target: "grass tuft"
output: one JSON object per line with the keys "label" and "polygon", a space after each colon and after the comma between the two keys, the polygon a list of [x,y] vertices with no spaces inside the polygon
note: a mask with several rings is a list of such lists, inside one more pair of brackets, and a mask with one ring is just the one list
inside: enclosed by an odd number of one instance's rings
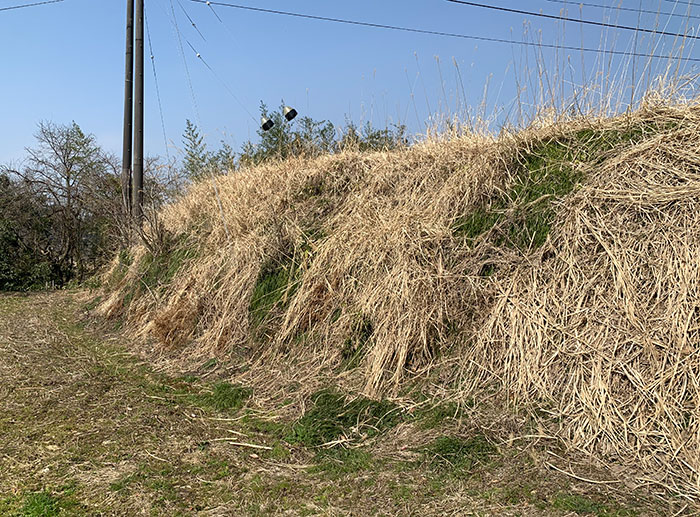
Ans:
{"label": "grass tuft", "polygon": [[221,382],[214,385],[212,393],[202,397],[202,402],[218,410],[237,410],[243,407],[245,403],[252,395],[253,391],[251,388],[238,385],[233,385],[227,382]]}
{"label": "grass tuft", "polygon": [[418,420],[418,427],[425,430],[436,428],[444,424],[445,421],[459,419],[465,414],[465,408],[453,401],[433,406],[419,412],[416,416]]}
{"label": "grass tuft", "polygon": [[578,494],[562,493],[557,494],[552,502],[552,506],[557,509],[568,512],[573,512],[580,515],[594,515],[600,517],[634,517],[639,513],[630,509],[617,506],[612,506],[597,502],[591,499]]}
{"label": "grass tuft", "polygon": [[296,287],[294,280],[296,268],[291,260],[279,261],[269,259],[261,268],[251,298],[249,308],[251,326],[256,329],[261,329],[269,319],[271,314],[275,308],[280,308],[287,304]]}
{"label": "grass tuft", "polygon": [[458,474],[471,472],[477,465],[487,464],[497,452],[496,448],[487,441],[483,435],[477,435],[468,439],[452,436],[443,436],[438,438],[424,449],[424,456],[435,470],[443,472],[450,472]]}
{"label": "grass tuft", "polygon": [[60,509],[58,499],[46,491],[35,493],[26,497],[24,505],[21,511],[23,516],[28,517],[51,517],[59,515]]}
{"label": "grass tuft", "polygon": [[317,464],[309,469],[309,473],[322,473],[333,479],[349,474],[353,474],[370,469],[373,464],[373,456],[368,452],[361,449],[338,447],[322,451],[317,454],[316,459]]}
{"label": "grass tuft", "polygon": [[326,389],[317,393],[312,397],[313,407],[302,416],[293,426],[287,439],[291,443],[298,443],[308,446],[318,446],[335,440],[343,436],[352,437],[370,437],[398,424],[402,416],[395,405],[387,401],[377,401],[362,397],[348,401],[344,395],[332,389]]}

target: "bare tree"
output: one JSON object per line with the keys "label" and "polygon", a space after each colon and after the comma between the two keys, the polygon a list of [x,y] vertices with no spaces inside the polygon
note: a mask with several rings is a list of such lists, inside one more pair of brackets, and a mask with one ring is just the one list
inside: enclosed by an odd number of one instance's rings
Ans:
{"label": "bare tree", "polygon": [[[35,194],[44,197],[50,208],[55,240],[49,250],[64,271],[74,271],[81,280],[86,272],[86,260],[90,259],[88,251],[98,246],[99,232],[95,232],[90,223],[94,222],[96,189],[104,184],[110,169],[109,159],[97,144],[93,135],[85,134],[75,122],[68,125],[58,125],[51,122],[41,122],[36,133],[37,147],[26,149],[28,156],[23,167],[16,172]],[[109,192],[110,197],[118,193],[118,182],[114,187],[115,192]]]}

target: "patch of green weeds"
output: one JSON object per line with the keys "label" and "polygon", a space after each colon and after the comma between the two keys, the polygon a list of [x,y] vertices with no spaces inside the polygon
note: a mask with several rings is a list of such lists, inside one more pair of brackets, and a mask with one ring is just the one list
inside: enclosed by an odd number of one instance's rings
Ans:
{"label": "patch of green weeds", "polygon": [[139,479],[139,473],[131,473],[120,478],[109,485],[109,489],[114,492],[121,492],[125,490],[135,481]]}
{"label": "patch of green weeds", "polygon": [[150,289],[161,289],[168,285],[185,262],[195,257],[195,250],[187,246],[182,238],[182,243],[175,245],[169,250],[156,255],[147,252],[139,265],[141,275],[141,282]]}
{"label": "patch of green weeds", "polygon": [[0,515],[10,515],[14,508],[16,508],[18,503],[19,498],[16,496],[9,497],[0,499]]}
{"label": "patch of green weeds", "polygon": [[290,443],[298,443],[309,446],[317,446],[332,441],[343,435],[353,436],[373,436],[388,428],[392,427],[399,423],[403,417],[398,407],[387,401],[376,401],[362,396],[348,401],[344,395],[332,389],[323,389],[312,397],[313,406],[293,426],[287,438]]}
{"label": "patch of green weeds", "polygon": [[264,457],[275,460],[279,461],[288,459],[291,455],[290,451],[281,440],[276,440],[272,445],[272,450],[266,451],[265,450]]}
{"label": "patch of green weeds", "polygon": [[133,257],[128,249],[121,249],[118,255],[118,260],[119,264],[124,266],[128,268],[132,265],[133,261]]}
{"label": "patch of green weeds", "polygon": [[315,461],[318,463],[309,469],[309,473],[321,473],[325,474],[331,478],[336,478],[344,475],[351,474],[370,469],[373,464],[373,456],[363,449],[336,447],[331,449],[320,451],[317,455]]}
{"label": "patch of green weeds", "polygon": [[374,331],[373,323],[367,316],[362,316],[353,324],[351,335],[345,341],[341,353],[342,365],[343,369],[350,369],[358,367],[367,350],[367,345]]}
{"label": "patch of green weeds", "polygon": [[158,506],[164,506],[168,503],[178,499],[177,490],[174,481],[177,473],[173,468],[168,466],[155,468],[145,463],[140,465],[137,471],[126,475],[109,485],[109,489],[113,492],[120,493],[125,491],[133,485],[137,484],[140,491],[145,489],[154,493],[154,503]]}
{"label": "patch of green weeds", "polygon": [[281,440],[285,438],[289,432],[289,425],[283,422],[258,417],[249,412],[250,413],[244,415],[240,422],[243,428],[247,431],[254,433],[261,433]]}
{"label": "patch of green weeds", "polygon": [[22,515],[29,517],[51,517],[59,514],[60,510],[59,499],[55,497],[50,493],[45,491],[44,491],[28,495],[21,510]]}
{"label": "patch of green weeds", "polygon": [[204,363],[201,368],[205,370],[215,368],[218,364],[218,360],[215,358],[211,358]]}
{"label": "patch of green weeds", "polygon": [[261,329],[268,320],[271,312],[276,308],[284,308],[297,288],[296,275],[297,268],[291,260],[277,261],[269,259],[261,268],[253,292],[249,306],[250,321],[253,328]]}
{"label": "patch of green weeds", "polygon": [[[456,219],[453,228],[454,235],[465,239],[466,243],[471,246],[477,238],[495,227],[500,228],[494,239],[496,245],[504,245],[523,250],[538,248],[545,243],[555,216],[554,202],[570,193],[584,178],[581,165],[599,163],[608,152],[617,146],[637,142],[661,129],[655,123],[642,121],[621,130],[613,129],[600,130],[584,129],[556,138],[535,142],[531,147],[520,152],[516,159],[517,174],[513,183],[507,191]],[[494,273],[493,268],[485,268],[480,274],[485,277]]]}
{"label": "patch of green weeds", "polygon": [[509,485],[502,488],[497,488],[494,493],[495,497],[500,503],[510,505],[518,505],[524,502],[542,505],[542,501],[537,499],[536,490],[533,485],[526,483]]}
{"label": "patch of green weeds", "polygon": [[12,498],[4,501],[0,501],[0,509],[3,515],[22,517],[52,517],[60,515],[80,515],[84,514],[82,506],[74,497],[75,489],[73,484],[61,488],[56,493],[48,490],[26,494],[21,498]]}
{"label": "patch of green weeds", "polygon": [[[273,314],[286,308],[299,286],[299,271],[312,260],[315,252],[314,243],[325,238],[326,234],[322,228],[310,227],[306,231],[302,231],[300,240],[293,245],[289,245],[288,249],[277,257],[268,259],[261,265],[251,298],[249,306],[249,311],[251,327],[260,334],[264,332]],[[303,336],[296,336],[296,339],[303,339]]]}
{"label": "patch of green weeds", "polygon": [[392,498],[403,502],[410,501],[416,498],[415,487],[404,483],[391,482],[389,486],[390,490],[391,490]]}
{"label": "patch of green weeds", "polygon": [[227,382],[220,382],[214,385],[212,393],[199,397],[202,402],[218,410],[239,410],[252,395],[252,389],[241,385],[233,385]]}
{"label": "patch of green weeds", "polygon": [[[466,407],[462,406],[455,402],[448,402],[430,407],[418,412],[416,416],[418,427],[425,430],[437,428],[447,420],[453,420],[461,418],[464,414]],[[473,405],[467,404],[468,408]]]}
{"label": "patch of green weeds", "polygon": [[177,491],[174,484],[170,479],[164,478],[160,478],[149,481],[145,486],[157,494],[154,502],[159,506],[165,506],[165,503],[175,501],[178,499]]}
{"label": "patch of green weeds", "polygon": [[102,301],[103,300],[102,296],[97,295],[89,301],[83,305],[83,310],[86,312],[90,312],[94,310]]}
{"label": "patch of green weeds", "polygon": [[[196,257],[197,251],[188,245],[186,237],[182,236],[175,239],[171,239],[161,252],[156,254],[147,251],[136,266],[139,274],[139,279],[127,288],[122,301],[123,308],[128,308],[131,302],[145,291],[160,291],[164,290],[184,264],[188,261]],[[121,282],[131,265],[133,260],[125,249],[120,254],[120,263],[108,281],[109,285],[113,286]],[[122,258],[122,253],[127,254]]]}
{"label": "patch of green weeds", "polygon": [[474,211],[463,216],[457,219],[453,228],[454,235],[466,238],[467,242],[471,244],[478,237],[490,229],[501,220],[502,215],[494,211],[490,211],[485,208],[479,208]]}
{"label": "patch of green weeds", "polygon": [[99,275],[95,275],[88,278],[82,282],[81,287],[88,289],[92,291],[102,288],[102,282]]}
{"label": "patch of green weeds", "polygon": [[107,280],[108,287],[115,287],[123,280],[133,262],[133,257],[128,249],[121,249],[118,255],[118,263]]}
{"label": "patch of green weeds", "polygon": [[452,472],[457,474],[471,472],[477,465],[489,463],[497,452],[496,448],[488,442],[483,435],[476,435],[468,439],[452,436],[443,436],[438,438],[423,450],[425,457],[432,468],[438,471],[448,473]]}
{"label": "patch of green weeds", "polygon": [[232,466],[225,460],[216,459],[212,459],[208,461],[207,466],[214,472],[211,475],[212,479],[216,481],[230,477],[234,472]]}
{"label": "patch of green weeds", "polygon": [[582,515],[595,515],[599,517],[633,517],[639,514],[633,510],[616,506],[615,507],[600,503],[586,497],[576,494],[562,493],[558,493],[552,502],[552,506],[557,509]]}

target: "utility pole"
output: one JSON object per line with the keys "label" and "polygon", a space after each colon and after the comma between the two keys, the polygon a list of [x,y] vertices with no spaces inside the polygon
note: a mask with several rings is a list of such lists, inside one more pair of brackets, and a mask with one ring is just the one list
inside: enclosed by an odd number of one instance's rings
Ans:
{"label": "utility pole", "polygon": [[143,157],[144,137],[143,133],[144,119],[144,0],[135,0],[135,58],[134,111],[134,138],[133,171],[132,210],[132,215],[136,225],[140,226],[143,219]]}
{"label": "utility pole", "polygon": [[127,0],[126,43],[125,91],[124,104],[123,143],[122,166],[121,180],[123,201],[127,214],[131,212],[131,191],[132,187],[131,174],[132,150],[132,143],[133,97],[133,67],[134,63],[133,56],[134,34],[133,35],[134,13],[134,0]]}

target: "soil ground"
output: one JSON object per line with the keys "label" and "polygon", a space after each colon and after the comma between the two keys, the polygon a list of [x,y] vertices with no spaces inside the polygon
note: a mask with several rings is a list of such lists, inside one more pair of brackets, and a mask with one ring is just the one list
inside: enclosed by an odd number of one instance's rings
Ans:
{"label": "soil ground", "polygon": [[[589,483],[578,479],[558,448],[525,440],[500,440],[486,430],[457,429],[447,421],[404,421],[368,441],[327,449],[302,444],[289,439],[290,423],[266,409],[265,413],[249,405],[236,389],[197,375],[160,374],[133,353],[123,335],[94,330],[85,324],[85,308],[78,293],[0,294],[0,516],[109,515],[222,515],[513,515],[562,515],[631,516],[689,514],[687,505],[663,503],[622,481]],[[417,445],[414,436],[422,436],[423,445]]]}

